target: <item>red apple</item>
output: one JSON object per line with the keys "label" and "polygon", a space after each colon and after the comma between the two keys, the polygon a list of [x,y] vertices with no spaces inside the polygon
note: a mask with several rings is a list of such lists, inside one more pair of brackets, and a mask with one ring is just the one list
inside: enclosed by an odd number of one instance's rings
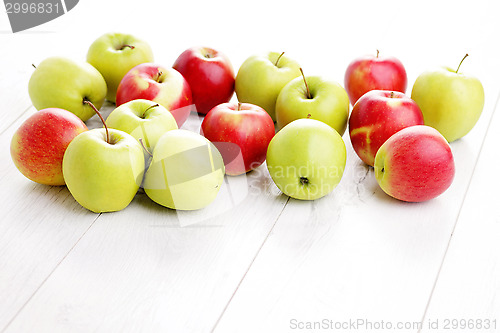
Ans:
{"label": "red apple", "polygon": [[228,58],[222,53],[211,48],[205,47],[192,47],[183,52],[174,63],[173,68],[179,71],[188,82],[191,88],[194,102],[197,112],[201,114],[206,114],[214,107],[222,103],[229,102],[234,92],[235,78],[233,68]]}
{"label": "red apple", "polygon": [[136,99],[144,99],[157,102],[171,112],[175,119],[179,128],[187,120],[193,104],[191,90],[189,84],[179,72],[172,68],[168,68],[154,63],[143,63],[134,67],[124,76],[119,85],[117,90],[116,103],[117,106]]}
{"label": "red apple", "polygon": [[422,125],[405,128],[392,136],[380,147],[375,159],[375,174],[377,181],[384,192],[397,199],[410,202],[420,202],[435,198],[449,188],[454,178],[455,170],[453,154],[447,140],[434,128]]}
{"label": "red apple", "polygon": [[379,57],[379,51],[376,56],[369,55],[358,58],[351,62],[347,68],[344,80],[344,85],[353,106],[359,98],[367,92],[373,90],[390,90],[405,93],[407,86],[407,75],[403,64],[397,59],[393,57]]}
{"label": "red apple", "polygon": [[265,161],[268,146],[275,133],[274,122],[268,113],[260,107],[249,103],[223,103],[213,108],[205,117],[201,125],[201,133],[217,147],[223,158],[227,175],[239,175],[245,173],[258,167]]}
{"label": "red apple", "polygon": [[359,157],[367,164],[373,166],[376,153],[380,147],[387,139],[400,130],[406,127],[417,125],[423,125],[424,121],[422,113],[416,102],[404,94],[399,92],[377,90],[373,90],[362,96],[356,103],[353,108],[349,121],[349,133],[353,148]]}
{"label": "red apple", "polygon": [[16,131],[11,141],[10,151],[13,162],[20,172],[29,179],[35,182],[48,185],[65,185],[62,170],[62,163],[64,154],[69,143],[78,135],[83,132],[88,130],[84,122],[74,114],[68,111],[57,108],[47,108],[39,111],[30,116]]}

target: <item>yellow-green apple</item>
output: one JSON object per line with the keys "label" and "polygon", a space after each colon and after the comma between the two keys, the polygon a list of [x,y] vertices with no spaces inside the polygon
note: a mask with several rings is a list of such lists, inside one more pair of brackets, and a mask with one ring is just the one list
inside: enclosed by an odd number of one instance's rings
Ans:
{"label": "yellow-green apple", "polygon": [[378,49],[376,56],[368,55],[357,58],[350,63],[346,70],[344,80],[344,85],[353,106],[359,98],[367,92],[373,90],[390,90],[405,93],[407,86],[407,76],[406,71],[401,61],[394,57],[390,56],[379,56]]}
{"label": "yellow-green apple", "polygon": [[371,166],[374,165],[375,156],[379,148],[387,139],[400,130],[406,127],[424,124],[422,112],[416,103],[406,95],[400,92],[380,90],[372,90],[363,95],[354,106],[349,119],[349,135],[353,148],[362,161]]}
{"label": "yellow-green apple", "polygon": [[196,210],[207,206],[215,199],[221,187],[224,177],[224,163],[221,155],[215,146],[208,140],[199,134],[185,130],[179,129],[167,132],[160,138],[153,152],[152,160],[144,179],[144,189],[149,198],[161,205],[172,209],[185,210]]}
{"label": "yellow-green apple", "polygon": [[90,101],[98,110],[102,105],[106,95],[106,83],[102,75],[91,64],[84,62],[76,62],[70,59],[62,57],[50,57],[41,62],[36,68],[29,81],[28,89],[31,100],[34,106],[38,110],[49,108],[59,108],[67,110],[78,116],[82,121],[86,121],[94,115],[94,111],[85,101]]}
{"label": "yellow-green apple", "polygon": [[300,67],[296,61],[286,56],[282,53],[272,52],[262,55],[255,55],[247,58],[239,68],[235,81],[235,90],[238,100],[242,102],[254,104],[261,107],[269,113],[273,120],[276,120],[275,111],[276,100],[282,88],[289,82],[300,75]]}
{"label": "yellow-green apple", "polygon": [[117,89],[116,105],[118,106],[135,99],[144,99],[157,102],[171,112],[175,119],[179,128],[186,121],[192,108],[192,96],[189,84],[177,70],[152,63],[146,63],[137,65],[133,68],[124,76]]}
{"label": "yellow-green apple", "polygon": [[475,77],[458,72],[461,65],[455,70],[447,67],[425,72],[418,76],[413,86],[411,96],[421,108],[424,118],[425,125],[435,127],[450,143],[464,136],[473,128],[480,117],[484,104],[484,90],[480,81]]}
{"label": "yellow-green apple", "polygon": [[338,83],[326,80],[318,76],[312,76],[306,77],[302,75],[302,77],[298,77],[289,82],[281,91],[278,96],[276,103],[276,119],[279,130],[296,119],[307,118],[319,120],[329,125],[333,128],[342,136],[345,131],[349,114],[349,100],[346,92]]}
{"label": "yellow-green apple", "polygon": [[429,200],[442,194],[452,183],[455,172],[454,159],[450,146],[444,137],[434,128],[423,125],[418,125],[405,128],[392,135],[380,148],[377,153],[374,166],[376,179],[382,190],[391,196],[402,201],[417,202]]}
{"label": "yellow-green apple", "polygon": [[154,61],[153,53],[148,43],[132,35],[119,33],[110,32],[101,36],[93,42],[89,48],[87,55],[87,61],[97,69],[103,76],[107,84],[107,94],[106,98],[111,102],[115,102],[117,88],[121,80],[129,70],[139,64]]}
{"label": "yellow-green apple", "polygon": [[108,129],[100,113],[95,110],[101,119],[105,128],[89,130],[77,136],[67,147],[63,160],[63,173],[68,189],[78,203],[87,209],[96,213],[118,211],[127,207],[134,197],[142,181],[145,165],[143,149],[137,140],[130,135],[122,131],[114,129]]}
{"label": "yellow-green apple", "polygon": [[235,80],[233,67],[228,57],[223,53],[208,47],[193,47],[186,50],[178,57],[174,63],[173,68],[177,70],[182,74],[189,84],[196,110],[200,114],[206,114],[214,107],[222,103],[229,102],[234,92],[234,88]]}
{"label": "yellow-green apple", "polygon": [[68,111],[56,108],[48,108],[36,112],[23,122],[23,124],[17,129],[12,138],[10,149],[12,159],[15,165],[21,173],[29,179],[35,182],[48,185],[65,185],[62,169],[62,162],[65,151],[70,142],[78,135],[83,132],[87,131],[87,127],[80,118]]}
{"label": "yellow-green apple", "polygon": [[159,138],[168,131],[178,128],[175,120],[173,116],[167,109],[155,102],[142,99],[139,99],[130,101],[119,106],[110,113],[105,122],[109,128],[113,128],[121,130],[131,135],[138,140],[142,139],[146,147],[149,151],[153,150]]}
{"label": "yellow-green apple", "polygon": [[221,154],[224,161],[226,174],[231,175],[238,175],[243,174],[258,167],[265,161],[268,146],[275,133],[274,122],[266,111],[260,107],[249,103],[223,103],[213,108],[205,117],[201,125],[201,133],[217,147]]}
{"label": "yellow-green apple", "polygon": [[293,121],[281,129],[274,137],[269,144],[266,163],[270,174],[274,182],[283,193],[294,198],[304,200],[312,200],[320,198],[328,194],[337,186],[341,179],[344,171],[346,160],[346,147],[339,133],[330,126],[320,121],[306,118]]}

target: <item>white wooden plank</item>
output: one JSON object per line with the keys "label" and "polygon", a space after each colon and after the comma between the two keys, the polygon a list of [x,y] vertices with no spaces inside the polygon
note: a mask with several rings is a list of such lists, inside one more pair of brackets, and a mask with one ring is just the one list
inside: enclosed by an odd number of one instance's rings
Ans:
{"label": "white wooden plank", "polygon": [[2,187],[0,194],[0,211],[2,215],[0,223],[0,329],[4,328],[63,259],[79,239],[96,219],[97,215],[91,213],[82,208],[74,201],[66,187],[54,187],[37,184],[25,178],[15,167],[10,158],[10,140],[15,130],[35,110],[32,108],[26,112],[10,127],[0,135],[0,155],[3,161],[0,167],[0,180]]}
{"label": "white wooden plank", "polygon": [[461,332],[500,332],[500,205],[498,167],[500,160],[498,152],[498,142],[500,142],[500,104],[497,108],[482,150],[481,156],[475,169],[474,174],[446,255],[423,325],[423,332]]}
{"label": "white wooden plank", "polygon": [[252,267],[216,327],[215,332],[293,332],[300,323],[328,321],[325,327],[364,320],[370,326],[358,325],[356,331],[373,331],[373,325],[381,325],[382,320],[390,325],[408,325],[408,329],[400,332],[416,332],[422,317],[464,197],[499,90],[489,79],[488,97],[483,117],[477,128],[467,138],[453,143],[452,148],[456,160],[457,172],[453,185],[441,196],[425,203],[413,204],[400,202],[385,195],[376,184],[372,168],[367,170],[354,154],[348,140],[348,167],[339,187],[330,195],[313,203],[290,200]]}

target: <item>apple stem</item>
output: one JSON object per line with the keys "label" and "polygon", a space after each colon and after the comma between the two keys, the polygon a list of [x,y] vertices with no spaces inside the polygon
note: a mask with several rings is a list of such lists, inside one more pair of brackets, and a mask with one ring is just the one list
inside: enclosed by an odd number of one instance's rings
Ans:
{"label": "apple stem", "polygon": [[379,51],[377,48],[376,52],[377,52],[376,56],[378,59],[379,55]]}
{"label": "apple stem", "polygon": [[312,97],[310,93],[310,91],[308,87],[308,84],[307,84],[305,76],[303,71],[302,68],[299,68],[303,78],[305,85],[307,93],[307,95],[308,99],[312,99]]}
{"label": "apple stem", "polygon": [[139,141],[141,145],[146,152],[150,157],[153,157],[152,153],[148,150],[144,144],[144,143],[141,137],[140,139],[139,137]]}
{"label": "apple stem", "polygon": [[275,64],[276,68],[278,65],[278,63],[281,58],[285,52],[283,51],[279,56],[276,61]]}
{"label": "apple stem", "polygon": [[155,104],[150,106],[145,110],[144,111],[142,115],[142,118],[144,118],[146,112],[151,109],[159,106],[159,104]]}
{"label": "apple stem", "polygon": [[122,50],[126,48],[127,47],[131,48],[129,49],[133,49],[136,47],[131,45],[125,44],[123,45],[122,46],[119,50]]}
{"label": "apple stem", "polygon": [[391,91],[390,98],[394,98],[394,93],[395,92]]}
{"label": "apple stem", "polygon": [[95,112],[101,120],[103,124],[106,131],[106,141],[109,145],[110,141],[109,131],[104,119],[101,114],[93,104],[92,102],[84,98],[83,103],[91,106],[91,107]]}
{"label": "apple stem", "polygon": [[32,66],[36,69],[37,68],[33,63]]}
{"label": "apple stem", "polygon": [[468,54],[466,54],[463,58],[459,64],[458,68],[457,68],[456,72],[458,75],[458,71],[462,63],[465,59],[467,56],[468,58]]}
{"label": "apple stem", "polygon": [[306,118],[309,119],[313,116],[309,113]]}
{"label": "apple stem", "polygon": [[155,81],[159,83],[160,81],[160,79],[163,73],[161,72],[163,71],[158,71],[157,75],[158,75]]}
{"label": "apple stem", "polygon": [[237,111],[241,111],[241,104],[243,103],[239,102],[238,101]]}

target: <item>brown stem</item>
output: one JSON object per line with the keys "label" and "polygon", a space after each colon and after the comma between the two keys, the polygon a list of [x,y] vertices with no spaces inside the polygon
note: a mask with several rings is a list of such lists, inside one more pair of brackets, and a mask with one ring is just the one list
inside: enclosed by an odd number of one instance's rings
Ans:
{"label": "brown stem", "polygon": [[275,64],[276,68],[278,65],[278,63],[281,58],[285,52],[283,51],[279,56],[276,61]]}
{"label": "brown stem", "polygon": [[394,93],[395,92],[391,91],[390,98],[394,98]]}
{"label": "brown stem", "polygon": [[32,65],[36,70],[36,67],[33,63]]}
{"label": "brown stem", "polygon": [[467,56],[468,58],[468,54],[466,54],[461,61],[456,71],[457,75],[458,73],[458,71],[462,63],[465,59]]}
{"label": "brown stem", "polygon": [[109,145],[110,141],[109,131],[104,119],[101,114],[93,104],[93,103],[86,99],[85,100],[84,98],[83,103],[86,104],[90,105],[93,110],[94,110],[101,120],[103,124],[106,131],[106,141]]}
{"label": "brown stem", "polygon": [[159,105],[160,104],[155,104],[150,106],[145,110],[144,111],[142,115],[142,118],[144,118],[146,112],[151,109],[155,107],[158,107]]}
{"label": "brown stem", "polygon": [[131,48],[129,49],[133,49],[136,47],[131,45],[125,44],[123,45],[122,46],[119,50],[122,50],[126,48],[127,47]]}
{"label": "brown stem", "polygon": [[153,157],[152,153],[148,150],[144,144],[144,143],[141,137],[140,139],[139,137],[139,141],[141,145],[146,152],[150,157]]}
{"label": "brown stem", "polygon": [[379,50],[378,49],[376,50],[377,52],[376,56],[378,59],[379,55]]}
{"label": "brown stem", "polygon": [[156,80],[155,81],[159,83],[160,81],[160,79],[163,73],[161,72],[163,71],[158,71]]}
{"label": "brown stem", "polygon": [[243,103],[239,102],[238,101],[237,111],[241,111],[241,104]]}
{"label": "brown stem", "polygon": [[307,95],[308,99],[312,99],[312,97],[310,93],[310,91],[308,87],[308,84],[307,84],[305,76],[303,71],[302,68],[299,68],[303,78],[305,85],[307,93]]}

